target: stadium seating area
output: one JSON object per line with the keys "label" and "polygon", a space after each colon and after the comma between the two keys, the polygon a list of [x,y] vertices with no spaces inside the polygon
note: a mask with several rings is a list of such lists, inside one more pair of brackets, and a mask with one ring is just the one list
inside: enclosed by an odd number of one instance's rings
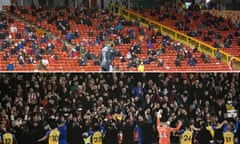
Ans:
{"label": "stadium seating area", "polygon": [[[53,122],[57,124],[59,119],[66,121],[67,129],[66,135],[67,142],[75,144],[83,144],[81,135],[86,131],[90,136],[96,131],[101,131],[104,136],[103,138],[104,144],[117,144],[119,133],[122,132],[124,143],[130,144],[137,143],[134,135],[137,125],[143,131],[139,136],[149,144],[156,144],[159,137],[156,128],[156,112],[161,108],[164,112],[160,122],[169,121],[171,127],[175,127],[178,120],[182,121],[183,125],[179,131],[179,135],[171,135],[171,144],[179,144],[179,139],[183,138],[181,134],[185,127],[194,124],[198,129],[203,121],[211,128],[224,121],[228,121],[227,125],[231,125],[236,129],[235,134],[236,138],[240,139],[239,130],[239,115],[228,115],[228,111],[235,111],[240,109],[239,103],[240,99],[239,83],[240,79],[239,73],[148,73],[144,74],[138,73],[40,73],[29,74],[12,73],[8,74],[0,74],[0,95],[1,99],[0,104],[0,121],[1,131],[8,130],[16,135],[17,144],[33,144],[44,135],[49,130],[45,126]],[[214,137],[215,141],[223,139],[223,129],[216,129]],[[193,141],[197,141],[198,132],[194,131]],[[45,141],[38,144],[46,144]]]}
{"label": "stadium seating area", "polygon": [[[142,11],[137,11],[131,10],[152,20],[160,22],[162,24],[172,28],[176,30],[180,30],[184,34],[190,35],[190,33],[195,35],[197,31],[201,33],[199,36],[193,36],[202,41],[207,43],[236,57],[240,57],[240,53],[238,41],[239,36],[239,21],[236,21],[236,17],[239,16],[234,13],[229,13],[225,16],[224,14],[219,15],[219,14],[215,12],[203,11],[203,12],[196,9],[184,10],[180,10],[180,8],[177,10],[170,7],[169,9],[163,8],[158,10],[150,9]],[[228,39],[232,42],[227,48],[225,45],[225,40]],[[217,35],[221,36],[221,38],[217,38]],[[232,35],[230,39],[229,37],[230,33]],[[209,38],[212,40],[205,40]],[[218,43],[218,46],[214,45]],[[181,26],[178,24],[181,23]]]}
{"label": "stadium seating area", "polygon": [[[45,30],[51,33],[45,35],[53,35],[57,36],[52,39],[48,39],[46,43],[37,45],[46,49],[47,45],[54,39],[54,48],[51,54],[42,53],[41,58],[50,61],[53,55],[56,55],[58,59],[53,62],[48,64],[45,69],[39,69],[40,62],[34,56],[35,63],[31,64],[24,63],[22,66],[19,66],[18,55],[12,55],[6,60],[1,62],[1,71],[6,71],[6,65],[10,62],[14,63],[15,69],[17,71],[40,71],[38,70],[47,71],[100,71],[100,65],[94,65],[94,60],[88,60],[86,66],[79,66],[78,61],[82,54],[78,55],[74,58],[69,56],[73,47],[74,47],[78,44],[83,44],[85,51],[90,52],[98,58],[101,53],[102,46],[107,43],[111,43],[116,40],[117,34],[111,34],[97,45],[95,44],[96,40],[100,33],[100,31],[95,27],[100,23],[106,24],[103,19],[108,19],[112,17],[116,17],[112,22],[108,21],[109,25],[115,28],[121,19],[123,18],[109,14],[103,14],[102,11],[86,10],[86,12],[90,13],[90,16],[84,16],[81,12],[77,15],[78,9],[56,9],[58,8],[53,9],[39,8],[35,10],[29,7],[21,7],[21,8],[6,14],[8,20],[11,15],[14,19],[13,25],[15,25],[19,31],[27,40],[30,35],[25,35],[23,27],[30,25],[38,26],[33,28],[36,35],[36,41],[39,42]],[[188,62],[190,58],[186,58],[181,61],[181,66],[177,67],[174,63],[180,51],[173,50],[171,45],[167,45],[165,49],[166,52],[156,56],[156,60],[149,64],[145,64],[145,71],[229,71],[229,67],[220,61],[209,57],[210,63],[204,63],[201,57],[201,52],[193,52],[193,50],[187,46],[183,46],[186,51],[185,53],[189,53],[195,56],[197,62],[196,66],[190,66]],[[139,41],[138,37],[140,36],[138,29],[138,26],[122,26],[122,29],[118,32],[122,35],[125,36],[128,30],[131,29],[135,32],[136,38],[131,40],[127,45],[123,43],[113,47],[122,53],[120,54],[126,58],[132,44]],[[145,38],[141,41],[141,48],[142,46],[141,54],[136,54],[140,61],[144,61],[144,59],[149,57],[147,45],[147,40],[154,32],[145,27],[144,26]],[[128,65],[129,61],[127,58],[126,62],[121,62],[120,57],[117,57],[112,61],[116,71],[137,71],[137,67],[129,68]],[[71,43],[67,47],[67,51],[63,51],[61,50],[65,42],[60,42],[60,40],[66,40],[66,34],[75,32],[76,30],[79,36],[77,38],[71,39]],[[48,21],[55,15],[57,16],[56,20],[58,21],[67,20],[67,30],[63,30],[55,23]],[[84,24],[78,24],[76,19],[87,18],[92,22],[91,26]],[[158,36],[156,39],[157,43],[153,45],[152,51],[156,51],[159,49],[158,44],[163,41],[163,36]],[[170,26],[173,26],[174,21],[170,20],[166,20],[163,24]],[[164,61],[164,66],[158,68],[158,60],[161,59]],[[0,51],[1,57],[10,50],[5,48],[1,53]],[[32,45],[32,41],[28,41],[27,44],[26,49]],[[89,35],[89,31],[92,31],[92,36]],[[20,40],[14,40],[15,44]],[[171,42],[176,44],[177,42],[171,40]],[[78,16],[76,18],[71,18],[71,17]],[[9,7],[4,8],[9,10]],[[102,31],[105,32],[106,28]],[[98,18],[95,18],[97,14]]]}

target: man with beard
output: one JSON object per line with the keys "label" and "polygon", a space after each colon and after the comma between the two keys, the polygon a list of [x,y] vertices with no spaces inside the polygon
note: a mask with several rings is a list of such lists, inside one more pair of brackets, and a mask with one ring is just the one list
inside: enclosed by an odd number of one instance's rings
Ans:
{"label": "man with beard", "polygon": [[125,120],[127,121],[123,121],[122,127],[123,139],[123,143],[126,144],[133,144],[133,132],[134,130],[133,125],[129,119]]}
{"label": "man with beard", "polygon": [[209,130],[207,130],[206,126],[207,126],[205,122],[202,122],[200,131],[199,132],[197,136],[198,143],[202,144],[206,144],[211,143],[209,142],[213,139]]}
{"label": "man with beard", "polygon": [[117,144],[118,142],[118,132],[117,127],[115,122],[111,122],[107,127],[106,129],[106,133],[103,141],[104,144]]}
{"label": "man with beard", "polygon": [[81,120],[78,120],[77,116],[75,115],[74,114],[72,121],[69,122],[67,126],[68,127],[67,131],[68,139],[69,143],[74,144],[83,144],[83,141],[82,134],[84,131],[84,126],[81,122]]}
{"label": "man with beard", "polygon": [[150,108],[147,108],[144,113],[145,114],[144,117],[141,115],[140,114],[138,118],[140,129],[141,127],[142,133],[142,144],[149,144],[149,143],[151,144],[153,140],[153,128],[151,116],[151,112]]}
{"label": "man with beard", "polygon": [[142,122],[140,126],[142,130],[143,139],[143,143],[141,144],[149,144],[150,143],[151,144],[153,139],[153,134],[152,123],[148,122],[150,121],[145,120],[143,121]]}
{"label": "man with beard", "polygon": [[[45,125],[40,122],[37,117],[38,117],[38,114],[34,113],[36,114],[33,114],[33,118],[31,124],[29,121],[30,126],[29,127],[29,139],[30,143],[34,143],[39,139],[44,136],[47,130],[47,127],[45,130]],[[38,142],[42,144],[46,142],[44,141],[40,141],[42,142]]]}

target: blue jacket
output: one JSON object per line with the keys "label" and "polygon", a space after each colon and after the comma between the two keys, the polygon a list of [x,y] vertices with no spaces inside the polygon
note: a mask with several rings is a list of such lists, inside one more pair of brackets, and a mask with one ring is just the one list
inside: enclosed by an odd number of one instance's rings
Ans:
{"label": "blue jacket", "polygon": [[142,142],[142,130],[141,129],[137,124],[134,129],[134,134],[137,135],[138,144],[141,144]]}
{"label": "blue jacket", "polygon": [[10,70],[8,71],[13,70],[14,70],[14,65],[11,63],[10,62],[7,66],[7,70]]}

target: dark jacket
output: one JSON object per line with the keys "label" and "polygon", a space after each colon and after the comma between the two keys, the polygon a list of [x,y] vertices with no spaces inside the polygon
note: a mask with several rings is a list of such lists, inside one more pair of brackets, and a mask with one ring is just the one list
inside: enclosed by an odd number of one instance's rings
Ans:
{"label": "dark jacket", "polygon": [[205,126],[204,128],[200,128],[202,129],[200,130],[198,136],[197,134],[197,139],[199,144],[209,144],[210,140],[212,140],[212,137],[210,133],[206,128]]}

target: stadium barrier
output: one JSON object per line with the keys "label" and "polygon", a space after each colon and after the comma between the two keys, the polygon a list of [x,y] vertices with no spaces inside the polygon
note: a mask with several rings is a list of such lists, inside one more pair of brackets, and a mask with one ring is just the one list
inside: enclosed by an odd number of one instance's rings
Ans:
{"label": "stadium barrier", "polygon": [[[110,12],[112,12],[120,16],[120,15],[124,17],[129,20],[137,20],[142,24],[140,25],[149,26],[149,24],[152,24],[153,25],[155,30],[160,30],[162,34],[170,36],[171,38],[184,44],[192,48],[193,48],[197,47],[200,52],[203,52],[210,56],[214,58],[215,57],[215,53],[217,50],[217,48],[215,48],[212,46],[194,38],[182,33],[178,31],[161,24],[159,22],[152,20],[148,19],[148,18],[143,16],[139,14],[134,12],[134,11],[123,8],[117,5],[111,4],[110,7]],[[231,55],[221,50],[219,50],[220,53],[222,57],[221,60],[227,64],[229,64],[230,58],[233,57],[234,61],[233,66],[235,69],[240,70],[240,58],[236,57],[234,57]]]}

